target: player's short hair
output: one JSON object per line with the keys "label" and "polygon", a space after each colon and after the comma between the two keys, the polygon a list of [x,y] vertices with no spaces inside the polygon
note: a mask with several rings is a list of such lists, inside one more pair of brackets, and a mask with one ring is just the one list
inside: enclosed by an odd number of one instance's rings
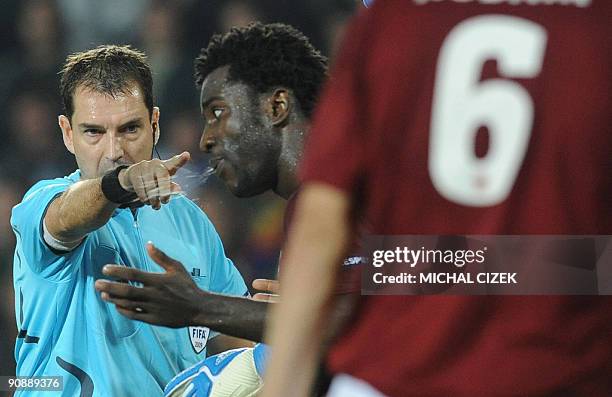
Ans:
{"label": "player's short hair", "polygon": [[195,77],[197,86],[200,88],[208,74],[220,67],[229,66],[229,80],[242,82],[253,88],[259,93],[264,93],[276,86],[282,86],[292,90],[298,101],[303,114],[310,118],[322,84],[327,75],[327,58],[314,48],[306,36],[291,26],[281,23],[265,24],[252,22],[249,26],[232,28],[227,34],[217,34],[212,37],[207,47],[203,48],[195,61]]}
{"label": "player's short hair", "polygon": [[60,88],[64,109],[70,119],[74,113],[73,96],[77,87],[82,86],[97,92],[114,96],[127,93],[126,89],[134,82],[139,85],[144,97],[144,102],[151,116],[153,108],[153,83],[151,70],[147,60],[145,54],[128,46],[104,45],[90,50],[69,55],[61,71]]}

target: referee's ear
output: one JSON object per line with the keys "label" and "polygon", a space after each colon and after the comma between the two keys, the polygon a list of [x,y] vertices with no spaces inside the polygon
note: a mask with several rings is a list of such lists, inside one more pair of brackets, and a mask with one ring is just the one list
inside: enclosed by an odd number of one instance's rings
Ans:
{"label": "referee's ear", "polygon": [[70,121],[68,117],[64,115],[60,115],[58,118],[58,123],[62,133],[64,144],[68,151],[74,155],[73,131],[71,127]]}
{"label": "referee's ear", "polygon": [[284,88],[276,88],[266,102],[265,111],[268,117],[271,121],[274,127],[283,127],[287,122],[292,106],[290,92]]}

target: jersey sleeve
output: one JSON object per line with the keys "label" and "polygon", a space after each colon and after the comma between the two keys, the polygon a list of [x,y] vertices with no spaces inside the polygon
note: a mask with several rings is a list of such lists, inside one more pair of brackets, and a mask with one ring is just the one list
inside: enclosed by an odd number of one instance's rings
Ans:
{"label": "jersey sleeve", "polygon": [[[361,76],[361,63],[356,63],[355,59],[364,59],[365,55],[361,38],[361,23],[351,25],[345,35],[348,39],[344,44],[328,81],[325,86],[314,115],[313,122],[306,146],[304,158],[300,170],[300,175],[303,182],[323,182],[349,192],[355,189],[366,163],[364,156],[364,141],[366,133],[365,116],[361,98],[366,95]],[[363,13],[356,20],[364,19]]]}
{"label": "jersey sleeve", "polygon": [[53,200],[66,190],[72,185],[69,181],[59,180],[41,182],[32,187],[26,194],[21,202],[13,208],[11,219],[11,225],[17,239],[16,252],[16,258],[20,265],[27,265],[31,271],[45,277],[51,277],[68,264],[68,257],[72,256],[73,252],[63,254],[50,248],[44,240],[43,233],[43,220],[49,206]]}

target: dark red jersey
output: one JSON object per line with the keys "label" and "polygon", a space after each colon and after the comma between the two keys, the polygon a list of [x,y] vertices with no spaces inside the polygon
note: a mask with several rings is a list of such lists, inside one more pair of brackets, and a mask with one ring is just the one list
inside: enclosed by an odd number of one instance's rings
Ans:
{"label": "dark red jersey", "polygon": [[[305,182],[325,182],[346,191],[374,234],[612,234],[612,1],[560,1],[377,0],[372,8],[362,13],[352,25],[317,111],[302,170]],[[361,377],[390,396],[612,396],[612,301],[611,297],[541,296],[410,296],[402,297],[364,296],[355,324],[333,349],[329,362],[331,369]]]}

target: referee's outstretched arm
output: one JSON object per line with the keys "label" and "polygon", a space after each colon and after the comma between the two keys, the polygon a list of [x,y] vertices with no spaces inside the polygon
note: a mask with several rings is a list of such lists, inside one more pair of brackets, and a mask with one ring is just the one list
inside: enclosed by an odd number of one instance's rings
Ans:
{"label": "referee's outstretched arm", "polygon": [[[70,249],[76,247],[87,234],[101,227],[106,224],[115,210],[121,204],[119,200],[113,200],[109,192],[103,190],[103,179],[107,178],[108,172],[105,176],[81,181],[76,183],[52,201],[44,218],[45,237],[53,239],[60,246]],[[169,201],[170,195],[181,188],[171,181],[171,176],[189,160],[190,156],[188,151],[166,160],[155,159],[134,164],[119,171],[116,180],[117,188],[132,194],[131,200],[140,201],[157,209]]]}

